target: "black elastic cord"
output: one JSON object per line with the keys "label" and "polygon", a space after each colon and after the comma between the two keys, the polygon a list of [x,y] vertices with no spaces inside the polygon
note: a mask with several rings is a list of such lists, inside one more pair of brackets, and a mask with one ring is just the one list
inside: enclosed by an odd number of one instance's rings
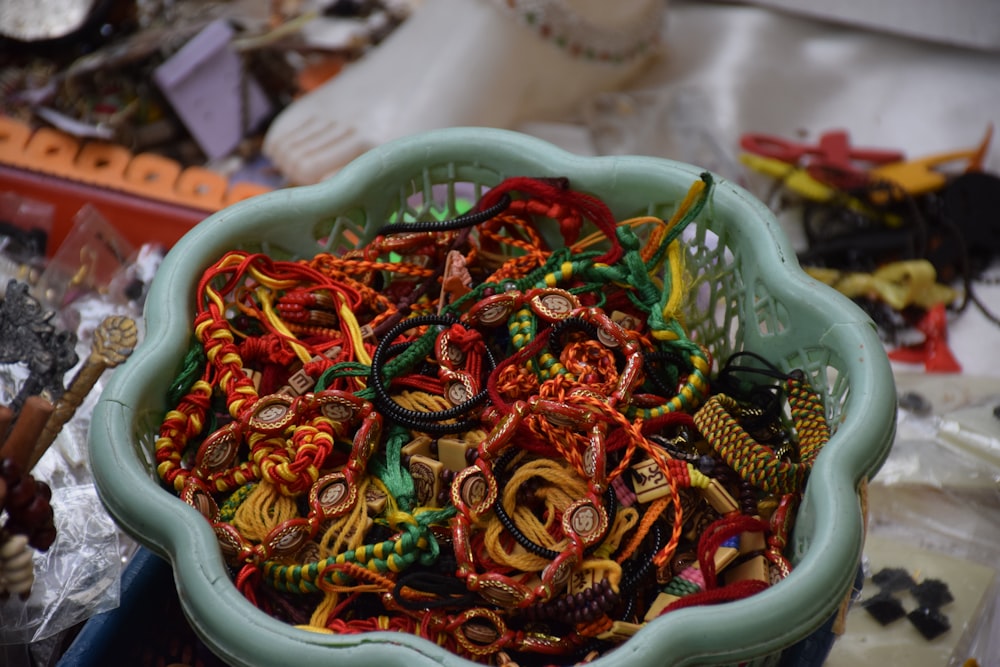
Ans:
{"label": "black elastic cord", "polygon": [[511,202],[511,197],[505,193],[497,203],[483,210],[470,212],[450,220],[436,221],[425,221],[388,223],[379,228],[376,236],[407,233],[452,231],[478,225],[491,219],[508,208]]}
{"label": "black elastic cord", "polygon": [[[783,371],[765,357],[759,354],[746,350],[733,353],[727,360],[725,365],[718,375],[722,376],[737,372],[744,372],[764,375],[781,381],[785,381],[789,378],[789,374]],[[737,365],[733,362],[741,357],[749,357],[760,363],[763,367]]]}
{"label": "black elastic cord", "polygon": [[[782,371],[767,359],[759,354],[744,350],[731,355],[713,383],[713,392],[722,393],[760,409],[762,414],[758,417],[747,417],[756,423],[766,423],[778,419],[782,410],[783,391],[782,386],[741,381],[735,376],[739,373],[744,373],[761,376],[777,380],[783,385],[792,375]],[[762,366],[741,365],[733,362],[742,357],[748,357],[757,361]]]}
{"label": "black elastic cord", "polygon": [[659,523],[654,523],[650,530],[653,544],[647,556],[636,558],[640,566],[635,570],[630,572],[622,578],[619,587],[624,599],[634,598],[634,596],[628,594],[636,590],[641,582],[649,573],[654,566],[653,557],[662,548],[664,539],[663,530]]}
{"label": "black elastic cord", "polygon": [[[677,354],[666,350],[660,350],[651,352],[643,352],[642,357],[646,377],[664,396],[674,396],[677,392],[677,386],[683,373],[689,374],[693,369],[689,361]],[[668,362],[669,367],[675,371],[672,376],[664,371],[662,374],[657,366],[657,362]]]}
{"label": "black elastic cord", "polygon": [[[554,561],[561,553],[542,546],[533,541],[521,532],[503,507],[502,499],[498,498],[494,505],[494,511],[504,527],[519,544],[533,554],[547,560]],[[605,507],[609,520],[609,529],[616,516],[617,510],[616,496],[613,489],[609,486],[605,496]],[[602,542],[598,541],[588,547],[584,553],[589,556]]]}
{"label": "black elastic cord", "polygon": [[[369,385],[375,393],[372,402],[384,415],[403,426],[417,431],[438,435],[467,431],[476,427],[478,422],[469,420],[450,423],[441,423],[447,420],[456,419],[483,403],[488,397],[488,391],[484,389],[463,403],[444,410],[429,412],[410,410],[396,403],[383,382],[382,371],[387,360],[410,346],[412,342],[390,344],[393,340],[405,331],[423,326],[450,326],[459,322],[454,318],[447,316],[423,315],[406,319],[398,323],[381,339],[372,356],[371,371],[369,375]],[[495,365],[495,360],[489,346],[483,345],[486,352],[486,373],[491,372]],[[461,323],[464,328],[469,329],[468,325]]]}

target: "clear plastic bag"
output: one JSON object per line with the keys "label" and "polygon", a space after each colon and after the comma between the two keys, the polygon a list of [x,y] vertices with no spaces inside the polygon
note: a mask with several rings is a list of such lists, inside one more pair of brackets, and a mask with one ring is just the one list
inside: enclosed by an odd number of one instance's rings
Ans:
{"label": "clear plastic bag", "polygon": [[52,637],[101,612],[115,607],[118,603],[120,574],[123,566],[118,529],[101,507],[93,485],[54,486],[52,501],[58,533],[56,541],[47,551],[34,553],[35,582],[27,601],[13,595],[0,604],[0,644],[30,644]]}
{"label": "clear plastic bag", "polygon": [[[865,549],[866,580],[861,595],[846,617],[846,630],[832,650],[828,667],[891,664],[959,666],[974,658],[980,665],[1000,664],[997,565],[1000,559],[1000,420],[993,412],[1000,403],[1000,379],[963,376],[948,377],[897,373],[900,407],[896,438],[889,458],[868,488],[869,531]],[[877,575],[886,568],[906,570],[916,583],[936,580],[945,583],[954,599],[935,609],[948,627],[939,635],[928,640],[909,617],[923,607],[909,588],[888,593],[878,582]],[[881,592],[906,615],[881,625],[870,601]]]}
{"label": "clear plastic bag", "polygon": [[[113,368],[103,372],[30,473],[37,480],[47,482],[53,493],[51,501],[57,530],[56,540],[46,552],[33,551],[34,584],[27,600],[14,595],[0,602],[0,664],[48,665],[58,656],[64,634],[94,616],[119,606],[121,573],[136,549],[136,544],[121,532],[98,499],[89,465],[87,442],[91,413]],[[59,327],[75,332],[78,364],[64,375],[68,386],[89,357],[97,328],[107,316],[125,316],[135,321],[141,339],[141,318],[146,288],[162,257],[163,249],[151,244],[125,258],[94,265],[70,300],[61,291],[55,303],[45,301],[45,307],[57,310]],[[13,396],[24,379],[16,364],[0,365],[0,396]],[[110,232],[93,209],[80,218],[88,221],[81,233],[86,233],[90,243],[105,243]],[[66,270],[66,265],[53,264],[45,271],[51,278]]]}
{"label": "clear plastic bag", "polygon": [[598,94],[584,105],[581,111],[582,121],[590,131],[597,153],[603,155],[645,155],[660,156],[701,166],[738,183],[743,180],[744,172],[732,152],[724,146],[734,145],[736,141],[727,141],[718,121],[718,113],[707,91],[693,85],[675,85],[662,90],[652,89]]}

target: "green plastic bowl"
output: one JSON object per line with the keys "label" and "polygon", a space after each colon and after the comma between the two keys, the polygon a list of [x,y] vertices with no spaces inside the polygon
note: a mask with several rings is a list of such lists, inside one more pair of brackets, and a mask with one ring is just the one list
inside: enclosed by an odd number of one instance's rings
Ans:
{"label": "green plastic bowl", "polygon": [[[211,527],[198,512],[161,486],[156,476],[152,453],[157,429],[166,409],[166,392],[190,343],[196,284],[204,269],[232,248],[261,251],[281,259],[311,257],[318,252],[347,249],[367,240],[386,219],[423,220],[432,214],[453,215],[463,199],[475,198],[507,176],[568,177],[573,188],[601,197],[619,219],[647,213],[668,219],[701,171],[695,167],[653,157],[576,157],[544,142],[512,132],[477,128],[450,128],[404,138],[364,154],[327,182],[260,195],[214,214],[185,235],[167,255],[150,288],[146,309],[146,339],[109,381],[94,412],[90,434],[92,465],[99,495],[119,525],[142,544],[171,560],[184,613],[206,644],[229,664],[273,667],[316,665],[404,667],[475,665],[418,636],[394,632],[341,635],[311,632],[288,625],[258,610],[237,591],[228,574]],[[786,579],[750,598],[721,605],[682,609],[653,620],[623,645],[593,662],[597,666],[627,663],[632,666],[752,663],[775,664],[786,649],[812,635],[833,615],[852,587],[862,550],[864,529],[858,485],[874,474],[889,453],[895,426],[895,388],[889,363],[870,319],[847,298],[806,276],[770,210],[740,187],[718,178],[713,199],[684,235],[695,286],[686,321],[692,337],[708,347],[718,361],[741,349],[760,353],[785,370],[804,369],[823,398],[833,435],[815,463],[798,512],[788,554],[795,568]]]}

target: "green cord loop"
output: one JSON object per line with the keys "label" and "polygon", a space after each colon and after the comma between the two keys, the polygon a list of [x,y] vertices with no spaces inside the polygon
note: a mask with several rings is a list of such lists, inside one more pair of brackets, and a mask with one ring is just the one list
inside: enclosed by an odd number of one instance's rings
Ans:
{"label": "green cord loop", "polygon": [[190,392],[191,388],[204,371],[207,360],[203,347],[196,339],[188,349],[182,362],[181,369],[169,387],[167,393],[168,405],[178,405],[184,397]]}

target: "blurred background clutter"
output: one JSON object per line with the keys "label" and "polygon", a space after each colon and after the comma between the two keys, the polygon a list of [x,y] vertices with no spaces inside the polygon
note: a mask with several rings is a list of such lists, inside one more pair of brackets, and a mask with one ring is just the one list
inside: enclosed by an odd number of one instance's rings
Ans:
{"label": "blurred background clutter", "polygon": [[[994,133],[1000,118],[1000,5],[986,0],[898,2],[744,2],[629,0],[613,11],[589,0],[574,6],[584,18],[559,21],[554,3],[477,0],[8,0],[0,4],[0,453],[0,579],[8,595],[0,603],[0,665],[95,664],[96,645],[121,630],[136,563],[145,558],[102,510],[89,478],[86,443],[89,412],[105,378],[141,340],[144,293],[162,256],[179,237],[213,211],[264,192],[322,181],[366,149],[411,132],[453,125],[491,125],[520,130],[582,155],[649,155],[694,163],[743,186],[773,209],[809,274],[845,293],[870,314],[894,364],[900,402],[894,451],[868,490],[869,532],[863,585],[826,662],[831,665],[903,664],[923,665],[1000,664],[995,580],[1000,544],[1000,154]],[[190,633],[167,586],[157,589],[174,620],[157,636],[143,635],[144,652],[127,664],[222,664]],[[905,599],[905,611],[924,609],[931,625],[888,621],[877,613],[889,569],[948,585],[948,600]]]}

